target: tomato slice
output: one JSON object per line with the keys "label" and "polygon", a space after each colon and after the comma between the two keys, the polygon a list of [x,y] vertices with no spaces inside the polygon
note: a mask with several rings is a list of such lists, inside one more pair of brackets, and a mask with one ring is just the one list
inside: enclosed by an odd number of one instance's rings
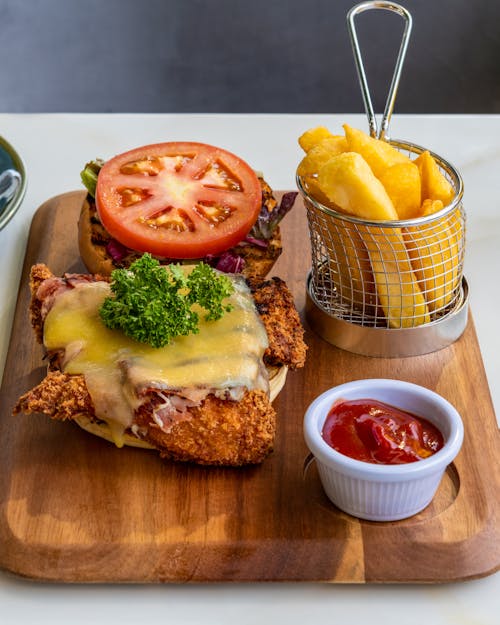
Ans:
{"label": "tomato slice", "polygon": [[98,175],[96,194],[96,207],[103,225],[111,236],[127,247],[140,252],[149,252],[156,256],[175,259],[200,258],[210,254],[217,254],[234,246],[246,236],[257,219],[262,203],[262,189],[257,176],[250,166],[237,156],[223,149],[205,144],[192,142],[169,142],[140,147],[116,156],[105,163]]}

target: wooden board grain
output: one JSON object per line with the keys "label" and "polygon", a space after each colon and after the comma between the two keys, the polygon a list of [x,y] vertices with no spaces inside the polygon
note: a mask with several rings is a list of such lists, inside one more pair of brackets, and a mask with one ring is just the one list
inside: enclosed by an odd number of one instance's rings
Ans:
{"label": "wooden board grain", "polygon": [[[238,469],[208,468],[164,462],[152,451],[116,448],[68,423],[51,422],[42,416],[11,416],[17,397],[40,380],[44,374],[41,351],[29,330],[27,274],[33,262],[45,261],[55,273],[83,270],[77,251],[75,226],[83,195],[77,191],[52,198],[37,211],[31,229],[1,393],[0,424],[0,566],[19,575],[39,580],[94,582],[307,581],[354,582],[437,582],[485,576],[500,568],[499,513],[499,434],[472,320],[458,342],[434,354],[404,359],[383,359],[358,356],[332,347],[307,328],[308,360],[304,370],[290,374],[286,385],[276,402],[279,424],[275,451],[261,466]],[[433,503],[413,518],[393,523],[376,523],[357,520],[337,510],[323,493],[314,464],[307,464],[308,453],[301,433],[304,410],[314,397],[333,385],[365,377],[394,377],[432,388],[456,405],[465,422],[465,439],[461,453],[447,471]],[[300,311],[304,308],[306,275],[309,265],[309,248],[305,215],[300,203],[283,223],[285,250],[274,271],[288,281]]]}

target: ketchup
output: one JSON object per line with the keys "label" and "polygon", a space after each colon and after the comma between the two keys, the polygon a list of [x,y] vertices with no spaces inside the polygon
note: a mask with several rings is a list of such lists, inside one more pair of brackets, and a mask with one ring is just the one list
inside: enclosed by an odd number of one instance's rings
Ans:
{"label": "ketchup", "polygon": [[443,437],[440,431],[427,420],[381,402],[369,399],[359,399],[348,401],[341,400],[333,405],[324,424],[322,433],[325,441],[338,452],[355,459],[367,462],[381,464],[399,464],[413,462],[426,458],[443,447]]}

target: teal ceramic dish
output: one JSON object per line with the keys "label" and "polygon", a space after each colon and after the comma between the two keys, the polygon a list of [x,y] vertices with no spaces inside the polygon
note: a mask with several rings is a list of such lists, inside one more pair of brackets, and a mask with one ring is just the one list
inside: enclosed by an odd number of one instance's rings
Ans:
{"label": "teal ceramic dish", "polygon": [[27,184],[26,169],[23,160],[12,146],[4,138],[0,136],[0,175],[8,169],[15,169],[20,175],[20,182],[17,187],[12,196],[5,202],[0,203],[0,230],[3,229],[12,218],[20,206],[25,195]]}

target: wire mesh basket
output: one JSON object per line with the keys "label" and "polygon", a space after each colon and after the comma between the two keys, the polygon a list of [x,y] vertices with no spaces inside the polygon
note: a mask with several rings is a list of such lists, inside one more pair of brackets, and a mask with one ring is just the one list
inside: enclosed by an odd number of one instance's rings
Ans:
{"label": "wire mesh basket", "polygon": [[[465,235],[466,217],[462,202],[463,186],[460,175],[453,166],[437,155],[432,155],[455,191],[454,199],[447,207],[430,215],[403,221],[367,221],[344,214],[320,203],[308,192],[307,184],[297,176],[297,185],[303,196],[307,211],[312,253],[312,264],[310,290],[315,302],[327,313],[341,319],[367,327],[410,328],[436,321],[456,309],[463,300],[462,280],[465,249]],[[425,148],[407,142],[391,141],[392,145],[410,157],[420,154]]]}
{"label": "wire mesh basket", "polygon": [[[412,17],[407,9],[393,2],[378,0],[361,2],[347,13],[347,22],[371,137],[387,142],[411,160],[427,150],[454,191],[453,199],[440,209],[435,205],[431,205],[428,215],[423,204],[418,217],[391,221],[369,221],[345,213],[335,204],[324,205],[313,194],[299,174],[296,180],[307,211],[312,253],[312,266],[307,282],[306,315],[311,325],[321,336],[337,346],[360,354],[392,357],[425,354],[448,346],[463,333],[467,321],[468,287],[463,275],[466,217],[462,202],[463,182],[457,170],[440,156],[413,143],[389,139],[388,132],[403,64],[412,27]],[[356,16],[373,9],[380,9],[398,14],[406,23],[379,130],[375,116],[355,26]],[[434,202],[428,195],[423,200]]]}

